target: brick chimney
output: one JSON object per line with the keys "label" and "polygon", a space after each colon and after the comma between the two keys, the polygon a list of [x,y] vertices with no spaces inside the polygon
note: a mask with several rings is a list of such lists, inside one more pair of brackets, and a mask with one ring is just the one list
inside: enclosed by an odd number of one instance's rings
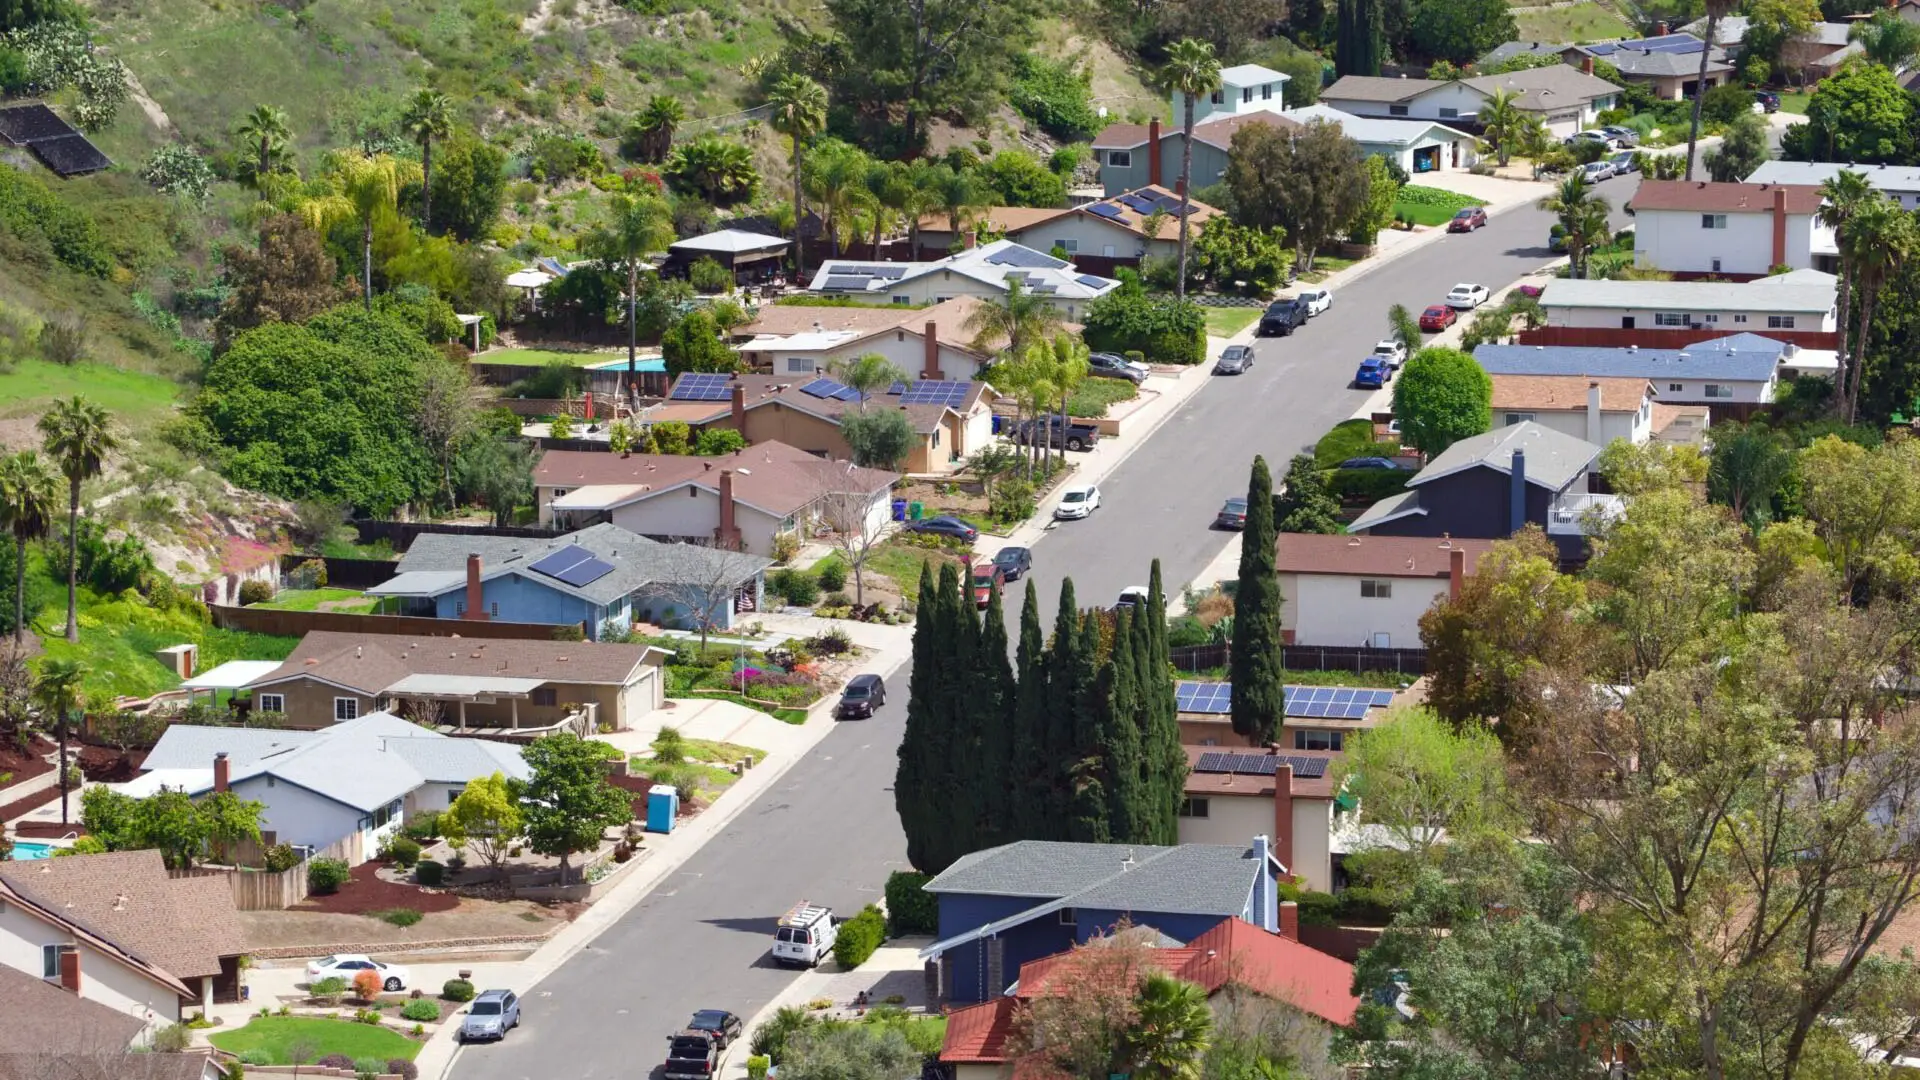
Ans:
{"label": "brick chimney", "polygon": [[1773,191],[1772,250],[1772,266],[1784,265],[1786,260],[1787,217],[1786,202],[1787,193],[1784,187],[1776,185]]}
{"label": "brick chimney", "polygon": [[1276,767],[1275,781],[1274,835],[1272,853],[1289,874],[1298,874],[1293,864],[1292,842],[1294,829],[1293,825],[1291,785],[1294,773],[1290,764],[1282,763]]}
{"label": "brick chimney", "polygon": [[1279,928],[1278,932],[1281,937],[1297,942],[1299,938],[1298,905],[1296,901],[1282,901],[1279,905]]}
{"label": "brick chimney", "polygon": [[1581,70],[1588,75],[1594,74],[1594,67],[1595,63],[1594,58],[1590,55],[1583,55],[1581,63]]}
{"label": "brick chimney", "polygon": [[1174,184],[1174,194],[1177,196],[1184,196],[1185,190],[1185,182],[1184,178],[1176,178]]}
{"label": "brick chimney", "polygon": [[745,409],[745,386],[737,383],[731,387],[730,410],[731,419],[735,430],[739,431],[744,437],[746,424]]}
{"label": "brick chimney", "polygon": [[229,788],[229,756],[226,751],[216,752],[213,767],[213,790],[217,793],[227,792]]}
{"label": "brick chimney", "polygon": [[1161,124],[1156,116],[1150,120],[1148,136],[1148,156],[1149,172],[1148,183],[1159,184],[1161,179],[1162,162],[1161,143]]}
{"label": "brick chimney", "polygon": [[928,380],[938,380],[942,378],[939,360],[939,343],[936,320],[928,319],[924,327],[924,354],[922,378]]}
{"label": "brick chimney", "polygon": [[1455,600],[1460,597],[1464,581],[1466,552],[1459,548],[1453,548],[1449,553],[1449,598]]}
{"label": "brick chimney", "polygon": [[1668,23],[1664,21],[1656,23],[1655,31],[1652,36],[1657,37],[1662,37],[1667,36],[1670,32]]}
{"label": "brick chimney", "polygon": [[470,553],[467,558],[464,619],[483,622],[487,617],[481,580],[482,557],[476,553]]}
{"label": "brick chimney", "polygon": [[720,473],[718,489],[719,493],[719,525],[716,539],[721,547],[737,551],[740,546],[740,536],[736,521],[736,509],[734,497],[734,472],[730,469],[723,469]]}
{"label": "brick chimney", "polygon": [[82,992],[81,962],[78,946],[61,946],[59,952],[59,973],[61,986],[76,996],[80,996]]}

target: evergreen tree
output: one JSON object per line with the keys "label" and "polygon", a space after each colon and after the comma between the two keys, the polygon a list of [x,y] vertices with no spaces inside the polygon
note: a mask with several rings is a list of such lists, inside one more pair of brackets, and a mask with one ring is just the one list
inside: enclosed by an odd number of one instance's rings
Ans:
{"label": "evergreen tree", "polygon": [[1153,781],[1148,790],[1150,830],[1136,839],[1146,842],[1171,845],[1178,842],[1178,815],[1185,798],[1184,785],[1188,770],[1187,758],[1180,736],[1174,678],[1167,630],[1166,605],[1160,562],[1154,559],[1151,572],[1146,626],[1136,633],[1144,659],[1136,665],[1136,677],[1140,681],[1143,717],[1141,724],[1141,758]]}
{"label": "evergreen tree", "polygon": [[1275,565],[1275,535],[1271,477],[1263,457],[1256,456],[1252,468],[1236,595],[1230,662],[1232,684],[1231,721],[1234,732],[1247,738],[1251,746],[1262,746],[1273,738],[1284,714],[1280,625],[1280,598]]}
{"label": "evergreen tree", "polygon": [[1021,759],[1016,756],[1018,714],[1014,674],[1008,660],[1009,651],[1000,586],[994,583],[982,622],[980,638],[976,653],[972,692],[978,698],[981,721],[976,785],[983,795],[983,825],[977,842],[982,849],[1021,838],[1015,827],[1016,798],[1025,794],[1018,787]]}
{"label": "evergreen tree", "polygon": [[1294,533],[1336,534],[1342,531],[1339,502],[1327,488],[1322,471],[1310,455],[1296,455],[1290,463],[1284,484],[1284,493],[1278,497],[1275,512],[1278,532]]}
{"label": "evergreen tree", "polygon": [[1382,12],[1379,0],[1337,0],[1336,70],[1338,75],[1378,76],[1381,71],[1383,44]]}
{"label": "evergreen tree", "polygon": [[1076,721],[1084,685],[1075,688],[1081,670],[1079,619],[1071,578],[1062,582],[1052,638],[1046,661],[1046,686],[1042,745],[1043,795],[1035,807],[1041,814],[1038,831],[1028,839],[1070,839],[1068,822],[1074,788],[1077,757]]}
{"label": "evergreen tree", "polygon": [[1108,786],[1110,835],[1116,840],[1150,842],[1152,831],[1152,780],[1142,756],[1144,704],[1141,685],[1136,677],[1135,621],[1124,609],[1117,614],[1112,651],[1100,675],[1102,706],[1102,734],[1097,749],[1103,754]]}
{"label": "evergreen tree", "polygon": [[944,866],[989,844],[982,841],[989,799],[985,790],[985,772],[980,754],[981,733],[987,721],[973,678],[981,627],[971,599],[971,573],[963,574],[952,560],[943,564],[939,579],[945,628],[943,635],[950,645],[945,664],[947,682],[943,688],[947,737],[938,787],[945,811],[945,829],[933,833],[938,839],[934,852],[936,860]]}
{"label": "evergreen tree", "polygon": [[1112,714],[1104,695],[1110,688],[1110,668],[1105,673],[1097,662],[1101,641],[1096,613],[1076,613],[1079,625],[1060,635],[1077,638],[1070,662],[1054,669],[1055,682],[1064,683],[1071,698],[1072,751],[1068,756],[1071,787],[1068,805],[1068,840],[1100,844],[1114,838],[1110,826],[1113,787],[1105,741],[1112,733],[1105,719]]}
{"label": "evergreen tree", "polygon": [[919,593],[922,601],[917,609],[911,663],[911,693],[908,698],[905,729],[898,752],[895,791],[896,808],[908,842],[908,861],[919,872],[934,874],[945,867],[934,863],[931,831],[938,826],[934,809],[936,797],[931,787],[942,770],[933,743],[942,725],[940,688],[945,660],[939,626],[941,605],[930,565],[923,563]]}
{"label": "evergreen tree", "polygon": [[1047,771],[1050,767],[1046,734],[1048,697],[1047,658],[1036,587],[1031,579],[1026,582],[1017,655],[1017,672],[1012,714],[1013,748],[1012,791],[1007,840],[1046,837]]}

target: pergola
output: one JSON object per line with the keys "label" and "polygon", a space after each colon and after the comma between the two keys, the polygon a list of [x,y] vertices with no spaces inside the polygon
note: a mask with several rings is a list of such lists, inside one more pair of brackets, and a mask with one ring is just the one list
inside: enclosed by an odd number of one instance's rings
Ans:
{"label": "pergola", "polygon": [[534,690],[547,684],[546,679],[487,676],[417,674],[406,677],[388,687],[382,692],[384,696],[449,703],[455,704],[457,713],[457,728],[465,729],[467,725],[466,706],[470,703],[492,703],[501,698],[508,699],[512,727],[518,728],[518,701],[530,697]]}
{"label": "pergola", "polygon": [[220,691],[227,690],[231,701],[232,692],[246,687],[281,667],[281,661],[268,661],[237,660],[224,663],[197,676],[184,680],[179,689],[186,691],[189,705],[193,704],[199,691],[209,692],[209,704],[218,704]]}

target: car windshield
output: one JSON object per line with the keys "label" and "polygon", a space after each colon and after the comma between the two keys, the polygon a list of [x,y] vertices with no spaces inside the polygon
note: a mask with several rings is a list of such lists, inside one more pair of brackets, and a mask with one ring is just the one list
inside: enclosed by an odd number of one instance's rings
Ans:
{"label": "car windshield", "polygon": [[1086,497],[1085,491],[1073,490],[1065,493],[1063,497],[1063,502],[1071,503],[1084,501]]}
{"label": "car windshield", "polygon": [[973,583],[976,588],[981,589],[986,589],[990,588],[993,582],[993,576],[991,572],[976,572],[973,576]]}
{"label": "car windshield", "polygon": [[1228,499],[1225,505],[1224,510],[1228,512],[1240,513],[1245,511],[1248,505],[1245,499]]}
{"label": "car windshield", "polygon": [[725,1022],[725,1013],[715,1010],[702,1010],[693,1015],[690,1027],[706,1030],[718,1030]]}
{"label": "car windshield", "polygon": [[1002,564],[1012,564],[1018,562],[1020,556],[1024,549],[1016,548],[1008,548],[1001,551],[995,556],[995,562]]}
{"label": "car windshield", "polygon": [[843,692],[843,700],[861,700],[870,696],[870,689],[865,686],[848,685]]}
{"label": "car windshield", "polygon": [[499,1001],[476,1001],[471,1007],[471,1014],[475,1016],[500,1015],[502,1007]]}
{"label": "car windshield", "polygon": [[1470,208],[1464,208],[1456,212],[1456,218],[1467,218],[1472,216],[1474,211]]}

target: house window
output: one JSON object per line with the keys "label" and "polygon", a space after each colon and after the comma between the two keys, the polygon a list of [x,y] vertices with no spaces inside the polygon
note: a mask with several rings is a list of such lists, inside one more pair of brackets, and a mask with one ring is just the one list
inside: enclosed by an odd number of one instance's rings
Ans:
{"label": "house window", "polygon": [[336,721],[346,721],[356,719],[359,714],[359,699],[352,697],[335,697],[334,702],[334,713]]}
{"label": "house window", "polygon": [[284,695],[279,694],[257,694],[255,700],[257,711],[275,713],[285,713]]}
{"label": "house window", "polygon": [[1077,916],[1074,908],[1062,908],[1057,913],[1059,925],[1072,926],[1077,925]]}
{"label": "house window", "polygon": [[1077,239],[1070,238],[1054,239],[1053,246],[1061,248],[1071,254],[1076,254],[1078,250],[1078,244]]}
{"label": "house window", "polygon": [[1361,597],[1366,598],[1391,598],[1391,581],[1382,579],[1362,579],[1360,583],[1361,589]]}
{"label": "house window", "polygon": [[940,295],[936,295],[933,301],[937,304],[944,303],[952,299],[952,296]]}
{"label": "house window", "polygon": [[[1720,316],[1716,313],[1709,313],[1702,316],[1704,323],[1709,324],[1717,324]],[[1715,260],[1716,264],[1716,271],[1718,268],[1718,260]]]}
{"label": "house window", "polygon": [[1655,327],[1677,327],[1684,328],[1689,325],[1689,318],[1685,313],[1657,312],[1654,317]]}
{"label": "house window", "polygon": [[43,979],[58,979],[60,975],[60,957],[61,945],[43,945]]}
{"label": "house window", "polygon": [[1768,320],[1768,329],[1795,329],[1795,316],[1789,315],[1769,315]]}
{"label": "house window", "polygon": [[1533,422],[1536,418],[1536,414],[1531,412],[1509,412],[1505,414],[1505,425],[1509,426],[1515,424],[1526,422]]}
{"label": "house window", "polygon": [[1729,398],[1733,396],[1731,387],[1710,383],[1703,386],[1703,395],[1708,398]]}
{"label": "house window", "polygon": [[1727,226],[1727,216],[1723,214],[1702,214],[1701,219],[1701,228],[1711,230],[1724,230]]}
{"label": "house window", "polygon": [[1711,260],[1711,271],[1714,273],[1719,273],[1722,269],[1722,260],[1716,257]]}
{"label": "house window", "polygon": [[1210,96],[1210,102],[1214,105],[1220,105],[1224,104],[1224,93],[1220,90],[1214,90]]}
{"label": "house window", "polygon": [[816,369],[812,360],[800,357],[788,357],[786,371],[791,374],[810,374]]}
{"label": "house window", "polygon": [[1250,103],[1253,99],[1253,91],[1251,87],[1242,89],[1242,103]]}
{"label": "house window", "polygon": [[466,607],[463,599],[455,599],[455,610],[456,616],[464,616],[466,612]]}
{"label": "house window", "polygon": [[931,447],[938,448],[941,444],[941,431],[937,426],[932,433],[931,440]]}
{"label": "house window", "polygon": [[1684,384],[1680,383],[1669,383],[1669,393],[1679,393],[1684,391]]}
{"label": "house window", "polygon": [[1209,800],[1205,798],[1185,798],[1179,810],[1179,816],[1185,818],[1209,818]]}
{"label": "house window", "polygon": [[1131,151],[1109,151],[1108,164],[1116,168],[1131,168]]}
{"label": "house window", "polygon": [[1294,731],[1294,750],[1343,751],[1343,732],[1310,729]]}
{"label": "house window", "polygon": [[896,294],[891,297],[891,302],[896,305],[909,305],[913,302],[910,296]]}
{"label": "house window", "polygon": [[1439,116],[1443,119],[1455,119],[1459,116],[1457,108],[1451,107],[1439,107]]}
{"label": "house window", "polygon": [[449,806],[453,805],[464,791],[464,788],[449,790],[447,794],[447,802]]}
{"label": "house window", "polygon": [[1389,105],[1389,114],[1392,116],[1408,116],[1408,106],[1404,105]]}
{"label": "house window", "polygon": [[551,707],[557,705],[557,689],[550,687],[541,687],[533,690],[531,694],[532,703],[536,706]]}
{"label": "house window", "polygon": [[570,489],[562,488],[554,488],[551,492],[551,498],[556,500],[563,497],[568,493]]}
{"label": "house window", "polygon": [[1272,96],[1272,84],[1262,84],[1261,91],[1262,100],[1270,100]]}
{"label": "house window", "polygon": [[1737,314],[1733,316],[1733,322],[1737,324],[1745,324],[1748,320],[1748,316],[1745,314]]}

